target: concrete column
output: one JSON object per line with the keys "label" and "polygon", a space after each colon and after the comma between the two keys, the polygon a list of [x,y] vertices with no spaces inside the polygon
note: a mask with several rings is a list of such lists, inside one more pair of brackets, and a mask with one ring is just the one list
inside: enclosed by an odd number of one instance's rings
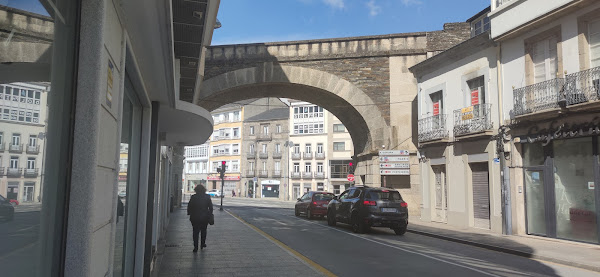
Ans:
{"label": "concrete column", "polygon": [[177,207],[181,207],[181,203],[182,197],[181,193],[183,184],[182,183],[183,170],[184,166],[184,161],[185,157],[184,156],[185,150],[183,146],[174,146],[173,149],[173,158],[172,169],[173,179],[174,183],[172,184],[174,189],[173,193],[174,201],[174,205]]}

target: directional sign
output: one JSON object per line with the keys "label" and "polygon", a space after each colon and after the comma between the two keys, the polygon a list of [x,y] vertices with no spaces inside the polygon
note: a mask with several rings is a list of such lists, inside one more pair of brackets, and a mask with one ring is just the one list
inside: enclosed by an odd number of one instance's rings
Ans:
{"label": "directional sign", "polygon": [[390,157],[384,156],[386,157],[379,157],[379,161],[382,162],[386,162],[384,163],[391,162],[409,162],[409,157],[407,156],[402,156]]}
{"label": "directional sign", "polygon": [[348,181],[353,182],[355,179],[354,175],[352,174],[348,174],[347,177]]}
{"label": "directional sign", "polygon": [[408,163],[380,163],[380,168],[385,168],[394,169],[398,168],[399,169],[408,169],[410,168],[410,164]]}
{"label": "directional sign", "polygon": [[407,169],[381,169],[380,171],[380,175],[410,175],[410,171]]}
{"label": "directional sign", "polygon": [[379,151],[379,156],[407,156],[409,155],[409,151],[407,150],[381,150],[383,151]]}

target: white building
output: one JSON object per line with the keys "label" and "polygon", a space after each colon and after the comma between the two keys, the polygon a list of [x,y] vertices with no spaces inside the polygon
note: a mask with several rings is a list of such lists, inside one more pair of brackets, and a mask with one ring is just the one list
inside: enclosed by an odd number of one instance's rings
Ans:
{"label": "white building", "polygon": [[210,152],[208,142],[201,145],[189,146],[185,146],[184,175],[184,185],[183,187],[184,193],[194,193],[194,188],[199,185],[207,186],[208,173],[210,173],[209,166],[209,156]]}
{"label": "white building", "polygon": [[[328,166],[326,176],[327,174],[329,180],[328,191],[332,192],[338,195],[346,189],[350,183],[347,178],[349,171],[349,163],[353,162],[354,150],[353,142],[347,129],[337,117],[326,110],[326,116],[328,117],[327,124],[328,135],[327,140],[327,151],[328,155],[325,155],[326,163]],[[362,180],[355,180],[354,184],[360,184]]]}

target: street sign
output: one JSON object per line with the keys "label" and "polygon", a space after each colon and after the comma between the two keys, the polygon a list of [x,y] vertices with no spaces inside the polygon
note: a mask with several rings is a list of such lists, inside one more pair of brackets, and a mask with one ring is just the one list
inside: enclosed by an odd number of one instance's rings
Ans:
{"label": "street sign", "polygon": [[402,169],[408,169],[410,168],[410,164],[408,163],[380,163],[380,168],[384,168],[395,169],[395,168]]}
{"label": "street sign", "polygon": [[379,152],[379,156],[407,156],[409,155],[409,151],[407,150],[382,150],[380,151]]}
{"label": "street sign", "polygon": [[387,156],[383,157],[379,157],[379,161],[382,162],[386,162],[384,163],[391,162],[409,162],[409,157],[407,156],[392,156],[390,157]]}
{"label": "street sign", "polygon": [[348,174],[347,177],[348,181],[353,182],[355,179],[354,175],[352,174]]}
{"label": "street sign", "polygon": [[380,171],[380,175],[410,175],[410,171],[407,169],[381,169]]}
{"label": "street sign", "polygon": [[254,177],[253,180],[255,182],[257,182],[257,177]]}

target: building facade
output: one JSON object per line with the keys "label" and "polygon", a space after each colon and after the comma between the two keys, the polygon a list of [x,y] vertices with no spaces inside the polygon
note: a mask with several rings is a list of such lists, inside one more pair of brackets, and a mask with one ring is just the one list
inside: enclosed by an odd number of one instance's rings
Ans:
{"label": "building facade", "polygon": [[191,146],[185,147],[184,176],[184,181],[183,192],[186,194],[195,194],[194,189],[198,184],[208,188],[208,174],[210,173],[209,168],[209,152],[210,146],[208,142],[201,145]]}
{"label": "building facade", "polygon": [[[324,159],[327,166],[325,174],[329,180],[326,190],[334,193],[338,195],[351,185],[347,178],[349,171],[349,165],[352,161],[355,168],[354,149],[352,139],[346,128],[338,118],[330,112],[326,111],[326,115],[328,118],[326,151],[315,150],[315,158],[317,161],[317,166],[319,166],[319,160]],[[361,184],[361,180],[356,180],[353,184]]]}
{"label": "building facade", "polygon": [[43,174],[44,140],[46,134],[47,96],[49,92],[48,84],[24,83],[11,83],[0,86],[0,108],[2,112],[0,119],[0,194],[9,199],[16,200],[20,203],[39,203],[41,199]]}
{"label": "building facade", "polygon": [[288,190],[289,182],[287,178],[288,158],[286,150],[289,139],[288,123],[289,119],[289,107],[277,98],[263,98],[245,105],[244,109],[248,116],[244,121],[243,154],[242,152],[243,168],[243,182],[246,190],[242,195],[259,198],[277,198],[281,200],[289,200]]}
{"label": "building facade", "polygon": [[236,195],[240,194],[242,188],[241,181],[241,170],[240,166],[241,158],[242,132],[242,123],[244,110],[242,105],[238,104],[228,104],[212,112],[214,123],[214,128],[209,145],[209,163],[210,173],[208,176],[208,185],[207,189],[217,189],[221,190],[222,182],[217,169],[221,167],[223,160],[226,164],[226,171],[223,192],[225,196],[232,196],[234,191]]}

